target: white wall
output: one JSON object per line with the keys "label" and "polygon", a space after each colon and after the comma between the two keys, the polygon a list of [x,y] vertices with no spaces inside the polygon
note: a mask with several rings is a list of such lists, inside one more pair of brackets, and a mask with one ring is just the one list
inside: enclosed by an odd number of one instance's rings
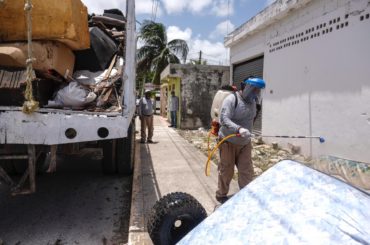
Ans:
{"label": "white wall", "polygon": [[239,43],[231,47],[230,52],[230,63],[233,64],[241,63],[242,62],[262,55],[265,51],[266,41],[266,37],[265,39],[266,33],[264,32],[260,32],[250,37],[249,37],[242,42]]}
{"label": "white wall", "polygon": [[[370,18],[366,20],[366,14],[370,14],[370,5],[367,0],[343,1],[328,0],[324,1],[314,0],[305,7],[293,12],[285,18],[269,27],[252,38],[248,38],[236,45],[232,46],[230,51],[232,64],[251,58],[261,51],[261,42],[264,47],[264,75],[267,85],[264,97],[262,130],[264,134],[287,135],[320,135],[326,139],[326,143],[322,144],[315,140],[283,140],[273,139],[269,141],[290,142],[302,146],[305,154],[322,155],[332,155],[357,161],[370,162]],[[338,30],[336,28],[337,23],[329,26],[329,21],[340,17],[340,24],[349,24]],[[274,46],[273,44],[294,35],[292,40]],[[292,46],[293,41],[300,40],[308,35],[308,40]],[[287,43],[291,45],[276,51],[276,48]],[[305,31],[313,27],[314,31],[307,35]],[[315,28],[326,22],[326,28]],[[305,33],[302,37],[296,38],[296,33]],[[321,34],[311,39],[311,34]],[[360,16],[365,16],[364,20],[360,22]],[[322,31],[327,29],[328,33],[323,35]],[[344,19],[347,13],[349,18]]]}

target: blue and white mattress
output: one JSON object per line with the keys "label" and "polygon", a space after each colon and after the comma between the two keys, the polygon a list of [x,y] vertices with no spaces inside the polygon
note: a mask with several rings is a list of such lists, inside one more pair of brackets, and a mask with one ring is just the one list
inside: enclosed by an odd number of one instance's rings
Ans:
{"label": "blue and white mattress", "polygon": [[295,162],[287,160],[278,163],[241,190],[183,238],[178,244],[200,245],[209,244],[226,244],[231,245],[248,244],[321,244],[325,245],[332,244],[370,244],[370,195],[339,180]]}

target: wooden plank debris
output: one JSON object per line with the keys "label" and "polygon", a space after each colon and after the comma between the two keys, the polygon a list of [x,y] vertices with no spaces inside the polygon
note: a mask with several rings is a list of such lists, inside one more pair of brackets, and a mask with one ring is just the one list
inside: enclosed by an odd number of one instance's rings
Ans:
{"label": "wooden plank debris", "polygon": [[15,89],[21,88],[20,87],[21,85],[26,82],[26,72],[25,70],[17,71],[12,71],[0,70],[0,88]]}

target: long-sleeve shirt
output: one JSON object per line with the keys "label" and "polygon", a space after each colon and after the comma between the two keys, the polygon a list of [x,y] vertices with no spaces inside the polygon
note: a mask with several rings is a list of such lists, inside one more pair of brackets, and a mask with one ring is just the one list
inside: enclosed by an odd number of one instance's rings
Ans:
{"label": "long-sleeve shirt", "polygon": [[177,96],[171,96],[170,101],[170,105],[169,107],[170,111],[178,111],[179,107],[179,100]]}
{"label": "long-sleeve shirt", "polygon": [[140,99],[138,111],[139,116],[146,116],[153,115],[153,103],[151,99],[149,97],[148,99],[144,97]]}
{"label": "long-sleeve shirt", "polygon": [[[236,108],[235,105],[235,101],[236,99],[234,94],[228,95],[224,100],[221,108],[220,123],[219,137],[223,138],[231,134],[237,133],[241,127],[248,129],[251,133],[253,125],[253,120],[256,114],[256,103],[254,100],[250,103],[245,102],[237,91],[238,101]],[[226,141],[239,145],[245,145],[250,142],[250,138],[238,137],[232,137]]]}

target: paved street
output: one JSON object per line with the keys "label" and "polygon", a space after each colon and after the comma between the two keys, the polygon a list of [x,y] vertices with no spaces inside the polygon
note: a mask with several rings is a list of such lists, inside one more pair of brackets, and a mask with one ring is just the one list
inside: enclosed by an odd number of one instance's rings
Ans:
{"label": "paved street", "polygon": [[59,159],[58,172],[54,174],[44,174],[37,177],[37,192],[31,195],[11,197],[4,187],[0,185],[0,245],[2,240],[4,244],[33,244],[122,244],[127,243],[130,197],[131,199],[131,178],[125,177],[102,175],[100,168],[100,161],[93,156],[89,155],[82,157],[67,157]]}

